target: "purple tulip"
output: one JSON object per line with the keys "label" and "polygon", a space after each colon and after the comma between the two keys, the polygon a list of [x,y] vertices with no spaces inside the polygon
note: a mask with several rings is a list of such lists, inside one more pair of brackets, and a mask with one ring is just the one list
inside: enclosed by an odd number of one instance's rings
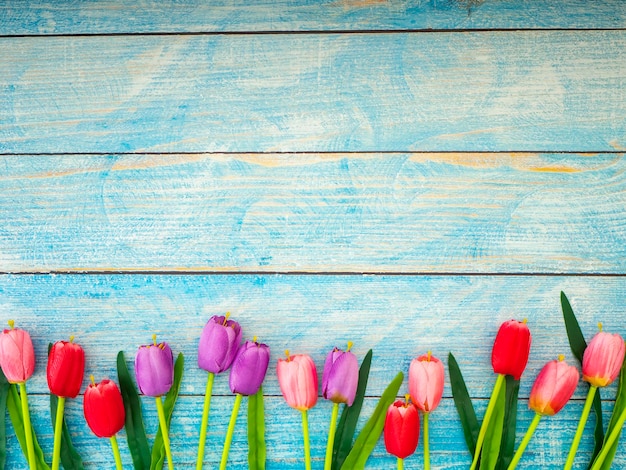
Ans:
{"label": "purple tulip", "polygon": [[265,344],[259,343],[254,340],[244,342],[238,349],[230,370],[229,383],[230,388],[233,393],[245,395],[254,395],[259,389],[266,375],[270,357],[270,348]]}
{"label": "purple tulip", "polygon": [[215,315],[210,318],[203,329],[199,342],[198,355],[198,363],[199,367],[211,373],[218,374],[228,369],[231,365],[233,361],[241,340],[242,334],[240,325],[236,322],[232,320],[228,320],[228,315],[224,316],[219,316]]}
{"label": "purple tulip", "polygon": [[325,362],[322,381],[322,394],[325,399],[329,399],[335,403],[345,403],[350,407],[354,401],[358,382],[359,368],[358,361],[355,355],[349,351],[351,344],[349,343],[347,351],[343,351],[335,347],[328,355]]}
{"label": "purple tulip", "polygon": [[139,346],[140,347],[135,358],[135,372],[136,380],[140,390],[144,395],[156,397],[166,394],[170,389],[173,383],[174,373],[173,353],[168,344],[164,342],[156,344],[156,335],[153,335],[153,344]]}

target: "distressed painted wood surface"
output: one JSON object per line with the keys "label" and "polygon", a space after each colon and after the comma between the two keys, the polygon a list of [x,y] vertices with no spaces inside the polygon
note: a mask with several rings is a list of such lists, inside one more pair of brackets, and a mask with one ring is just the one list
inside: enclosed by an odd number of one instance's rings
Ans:
{"label": "distressed painted wood surface", "polygon": [[131,1],[97,1],[83,2],[74,0],[56,3],[37,1],[23,2],[8,0],[0,4],[0,35],[11,35],[143,33],[285,31],[298,31],[373,30],[384,31],[402,29],[454,29],[623,28],[626,24],[626,11],[621,0],[607,0],[600,2],[590,2],[583,0],[564,0],[559,2],[522,0],[476,1],[432,0],[428,1],[340,0],[313,1],[309,0],[221,1],[202,2],[192,1],[143,1],[139,4]]}
{"label": "distressed painted wood surface", "polygon": [[[0,274],[0,322],[13,318],[34,336],[38,369],[29,384],[34,422],[49,462],[52,444],[44,359],[48,342],[75,335],[86,348],[89,373],[113,376],[117,350],[125,350],[128,362],[154,331],[187,357],[187,366],[172,429],[176,468],[193,468],[205,375],[195,365],[199,330],[211,314],[229,311],[242,323],[247,337],[257,335],[271,346],[274,358],[264,388],[267,407],[268,469],[303,468],[299,416],[281,399],[273,366],[284,349],[312,354],[320,368],[326,351],[351,339],[358,357],[374,348],[366,415],[390,379],[428,348],[445,360],[450,350],[458,359],[481,417],[493,383],[489,357],[498,323],[512,317],[528,319],[535,339],[520,391],[518,442],[531,417],[526,405],[532,381],[543,363],[563,353],[572,361],[561,318],[559,292],[567,292],[588,339],[602,320],[606,330],[626,334],[625,201],[626,97],[626,13],[623,2],[488,1],[471,8],[451,1],[369,2],[337,2],[103,2],[3,2],[0,6]],[[561,469],[582,406],[585,390],[581,384],[573,400],[558,417],[543,420],[519,468]],[[470,463],[447,383],[442,404],[430,421],[433,469],[465,469]],[[80,398],[68,403],[68,423],[88,468],[113,468],[108,443],[95,438],[82,421]],[[205,468],[216,468],[233,398],[222,376],[217,378]],[[322,399],[310,415],[314,468],[321,468],[330,408]],[[246,467],[245,418],[241,412],[229,469]],[[367,467],[374,470],[395,466],[380,441]],[[25,461],[11,436],[7,468],[25,468]],[[152,399],[143,402],[151,439],[157,426]],[[582,468],[593,443],[586,433],[578,462]],[[614,385],[603,393],[607,419],[613,404]],[[422,468],[422,446],[405,468]],[[626,450],[622,442],[614,467],[626,467]],[[126,468],[132,468],[123,433],[120,441]]]}
{"label": "distressed painted wood surface", "polygon": [[4,223],[0,235],[0,267],[4,272],[91,271],[201,271],[330,272],[603,273],[622,274],[626,266],[626,236],[623,211],[626,206],[626,160],[623,154],[565,155],[561,154],[357,154],[236,154],[65,156],[0,156],[0,216]]}
{"label": "distressed painted wood surface", "polygon": [[626,99],[623,84],[626,79],[626,30],[607,31],[537,31],[442,33],[199,36],[193,35],[0,38],[0,90],[0,153],[237,152],[280,151],[489,151],[622,151],[626,146]]}
{"label": "distressed painted wood surface", "polygon": [[[281,399],[273,366],[284,349],[311,354],[321,368],[327,350],[352,338],[355,342],[353,350],[361,359],[369,347],[375,351],[367,395],[378,396],[398,371],[407,371],[411,359],[429,349],[445,361],[449,351],[456,355],[472,395],[478,398],[477,409],[481,410],[494,382],[490,366],[490,348],[499,323],[512,317],[527,318],[534,336],[530,360],[520,388],[520,412],[527,422],[530,417],[525,405],[533,379],[545,361],[562,353],[572,362],[562,322],[559,297],[561,289],[568,293],[586,336],[595,334],[597,320],[602,320],[607,331],[623,331],[623,300],[626,294],[626,281],[623,277],[491,276],[202,275],[5,275],[0,278],[0,316],[19,318],[19,326],[29,329],[36,345],[37,372],[28,386],[41,410],[34,412],[40,429],[46,434],[46,410],[45,353],[48,341],[62,339],[73,333],[86,350],[88,373],[115,377],[115,358],[118,350],[124,350],[130,363],[138,344],[148,343],[153,332],[187,357],[187,366],[181,390],[181,404],[172,428],[177,444],[177,468],[192,465],[202,395],[206,374],[195,366],[198,335],[208,316],[229,310],[242,324],[247,338],[257,334],[273,351],[272,364],[263,388],[268,401],[269,468],[301,468],[299,417]],[[584,388],[581,384],[567,412],[543,424],[553,431],[537,435],[523,468],[535,468],[539,461],[547,468],[558,468],[573,433],[584,397]],[[468,455],[446,383],[442,413],[433,413],[433,459],[440,461],[436,468],[467,468]],[[225,377],[217,377],[214,391],[220,397],[212,409],[210,447],[220,449],[232,399]],[[93,437],[81,422],[78,409],[72,420],[79,436],[77,442],[96,463],[107,460],[106,446]],[[317,464],[324,454],[324,439],[330,406],[320,401],[311,418]],[[367,468],[388,468],[391,462],[380,443]],[[245,440],[234,449],[234,462],[245,460]],[[143,403],[150,416],[149,429],[156,428],[151,399]],[[420,457],[407,461],[408,468],[421,468]],[[221,452],[214,452],[208,457],[213,463]],[[583,450],[588,453],[591,443],[587,440]],[[560,439],[554,443],[557,428]]]}

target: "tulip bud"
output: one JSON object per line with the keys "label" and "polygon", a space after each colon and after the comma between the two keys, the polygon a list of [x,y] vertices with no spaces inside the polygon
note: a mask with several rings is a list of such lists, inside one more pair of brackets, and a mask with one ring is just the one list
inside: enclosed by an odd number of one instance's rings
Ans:
{"label": "tulip bud", "polygon": [[75,398],[80,391],[83,381],[85,361],[84,349],[79,345],[72,342],[73,337],[69,342],[63,341],[59,341],[53,344],[48,355],[47,372],[47,379],[49,388],[52,394],[66,398]]}
{"label": "tulip bud", "polygon": [[139,348],[135,358],[135,373],[138,386],[141,392],[145,395],[155,397],[161,396],[167,393],[173,384],[174,372],[173,354],[169,345],[164,342],[156,344],[156,335],[153,335],[153,344],[143,345]]}
{"label": "tulip bud", "polygon": [[231,367],[229,378],[229,385],[232,392],[237,394],[246,395],[254,395],[259,389],[265,377],[269,363],[270,353],[269,345],[259,343],[253,340],[245,342],[239,347]]}
{"label": "tulip bud", "polygon": [[242,333],[240,326],[236,321],[228,320],[228,316],[214,316],[209,319],[204,328],[200,338],[198,356],[198,363],[199,367],[211,373],[218,374],[226,370],[231,366],[238,348],[241,341]]}
{"label": "tulip bud", "polygon": [[533,410],[538,414],[551,416],[559,412],[569,400],[575,391],[579,380],[579,373],[576,367],[568,365],[560,356],[559,361],[555,360],[546,363],[538,375],[534,383],[530,395],[528,407]]}
{"label": "tulip bud", "polygon": [[419,417],[417,407],[412,403],[408,401],[397,400],[388,407],[384,427],[384,441],[387,452],[401,459],[403,459],[413,454],[417,448],[419,436]]}
{"label": "tulip bud", "polygon": [[288,405],[301,411],[310,409],[316,404],[318,396],[318,380],[316,367],[310,356],[302,354],[289,356],[287,351],[287,359],[279,359],[277,365],[277,376],[281,392]]}
{"label": "tulip bud", "polygon": [[412,360],[409,370],[409,388],[411,399],[417,408],[424,412],[430,412],[437,408],[442,397],[444,386],[444,368],[443,364],[440,360],[428,353]]}
{"label": "tulip bud", "polygon": [[30,335],[24,330],[18,328],[14,328],[13,320],[9,321],[10,329],[4,329],[0,337],[0,366],[7,379],[11,383],[22,383],[27,381],[33,374],[35,365],[35,358],[33,346]]}
{"label": "tulip bud", "polygon": [[625,350],[625,344],[623,338],[618,334],[611,334],[601,331],[596,334],[587,347],[584,352],[582,365],[583,379],[592,385],[598,387],[603,387],[608,385],[614,381],[618,376],[624,360]]}
{"label": "tulip bud", "polygon": [[104,379],[99,384],[90,383],[85,392],[84,397],[84,415],[88,425],[94,434],[99,437],[111,437],[121,430],[125,422],[125,410],[121,393],[117,385],[112,381],[108,379]]}
{"label": "tulip bud", "polygon": [[355,355],[349,351],[351,344],[349,343],[347,351],[343,351],[335,347],[327,356],[324,367],[322,385],[322,394],[324,398],[330,400],[335,403],[345,403],[350,407],[353,403],[355,398],[358,382],[359,370],[358,361]]}
{"label": "tulip bud", "polygon": [[510,320],[503,323],[500,327],[496,337],[492,351],[492,365],[495,373],[513,376],[514,380],[519,380],[527,364],[530,350],[531,340],[531,335],[528,327],[525,321],[521,322],[514,320]]}

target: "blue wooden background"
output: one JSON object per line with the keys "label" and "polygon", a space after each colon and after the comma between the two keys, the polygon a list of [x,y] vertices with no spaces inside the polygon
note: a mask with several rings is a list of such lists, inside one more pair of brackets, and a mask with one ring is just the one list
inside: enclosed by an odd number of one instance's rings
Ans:
{"label": "blue wooden background", "polygon": [[[209,315],[230,312],[243,326],[246,338],[256,335],[273,349],[273,360],[265,383],[269,469],[303,468],[299,414],[285,405],[276,382],[275,362],[284,349],[311,354],[321,369],[326,352],[351,340],[359,359],[372,347],[374,355],[364,414],[369,414],[390,379],[426,350],[445,360],[451,350],[457,357],[481,417],[494,381],[489,350],[501,321],[526,318],[534,336],[530,359],[520,390],[518,441],[532,417],[526,406],[532,381],[544,363],[562,353],[573,362],[561,317],[559,293],[567,293],[588,340],[601,320],[606,330],[626,334],[626,13],[625,2],[490,0],[484,2],[345,0],[206,1],[20,1],[0,3],[0,322],[13,318],[33,335],[37,356],[37,371],[28,384],[34,424],[49,462],[53,443],[44,366],[47,343],[74,335],[86,350],[88,375],[115,377],[115,355],[122,349],[130,362],[137,347],[155,334],[186,355],[187,365],[171,432],[176,469],[194,467],[205,374],[195,366],[198,336]],[[542,421],[519,468],[562,468],[586,394],[582,384],[562,414]],[[447,382],[442,405],[431,417],[432,468],[465,469],[471,464]],[[67,403],[67,423],[88,468],[112,468],[109,443],[95,438],[84,423],[81,397]],[[205,467],[216,468],[233,399],[224,376],[216,378]],[[314,468],[321,468],[331,406],[321,399],[310,415]],[[246,467],[245,418],[241,412],[229,468]],[[367,468],[392,468],[395,462],[379,443]],[[14,438],[9,439],[8,468],[25,468],[25,461]],[[151,439],[157,426],[152,399],[143,402]],[[584,436],[577,467],[583,468],[592,445],[590,432]],[[405,468],[423,468],[422,445]],[[621,443],[614,467],[626,467],[626,447]],[[616,388],[602,392],[608,417]],[[119,440],[126,469],[132,466],[124,437]]]}

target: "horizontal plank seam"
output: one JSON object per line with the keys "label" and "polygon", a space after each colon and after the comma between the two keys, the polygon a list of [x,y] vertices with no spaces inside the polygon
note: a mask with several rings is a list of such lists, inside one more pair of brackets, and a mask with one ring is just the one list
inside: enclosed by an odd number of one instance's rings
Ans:
{"label": "horizontal plank seam", "polygon": [[449,33],[454,34],[472,32],[481,33],[504,32],[557,32],[626,31],[626,28],[611,27],[599,28],[572,28],[558,27],[552,28],[542,27],[530,28],[495,28],[431,29],[425,28],[389,30],[385,29],[362,29],[298,30],[270,30],[248,31],[171,31],[138,32],[70,33],[44,33],[4,34],[0,35],[0,39],[7,38],[40,38],[63,37],[110,37],[133,36],[236,36],[259,35],[323,35],[346,34],[381,34],[434,33]]}

